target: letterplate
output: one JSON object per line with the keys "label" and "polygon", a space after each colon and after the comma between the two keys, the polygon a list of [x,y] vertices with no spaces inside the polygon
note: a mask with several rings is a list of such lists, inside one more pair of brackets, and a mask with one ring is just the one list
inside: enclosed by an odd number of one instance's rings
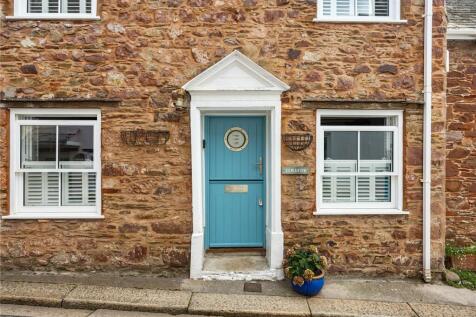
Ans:
{"label": "letterplate", "polygon": [[282,174],[293,175],[308,175],[309,173],[309,168],[307,167],[293,166],[291,167],[283,167],[282,170]]}
{"label": "letterplate", "polygon": [[225,185],[225,193],[244,193],[248,192],[248,185]]}

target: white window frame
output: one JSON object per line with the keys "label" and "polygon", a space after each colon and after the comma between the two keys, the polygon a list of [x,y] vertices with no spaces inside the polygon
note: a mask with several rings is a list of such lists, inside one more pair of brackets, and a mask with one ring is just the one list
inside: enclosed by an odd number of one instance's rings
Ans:
{"label": "white window frame", "polygon": [[[409,214],[403,210],[403,110],[349,110],[321,109],[316,112],[316,130],[317,135],[316,158],[316,208],[315,215],[353,215],[376,214]],[[392,180],[391,199],[391,203],[370,203],[362,202],[340,203],[327,203],[323,202],[322,176],[324,173],[324,131],[390,131],[394,132],[393,152],[393,162],[394,170],[391,174]],[[321,117],[357,117],[361,118],[392,117],[397,117],[397,126],[321,126]],[[362,175],[362,173],[346,173],[345,176]]]}
{"label": "white window frame", "polygon": [[[10,214],[1,218],[4,219],[100,219],[104,218],[101,214],[101,113],[99,109],[10,109],[10,210]],[[22,125],[36,125],[77,125],[86,124],[92,126],[94,130],[93,145],[93,169],[58,169],[58,166],[51,169],[21,169],[21,145],[20,130]],[[93,206],[24,206],[24,201],[23,178],[24,172],[96,172],[96,204]],[[96,120],[87,121],[83,120],[20,120],[16,119],[18,115],[46,115],[70,117],[73,116],[96,116]]]}
{"label": "white window frame", "polygon": [[317,0],[317,14],[314,22],[344,23],[403,23],[407,23],[407,20],[402,20],[400,16],[401,14],[401,0],[390,0],[389,13],[389,17],[375,16],[338,16],[334,14],[327,16],[323,15],[323,0]]}
{"label": "white window frame", "polygon": [[14,12],[13,16],[7,16],[6,19],[11,20],[26,20],[30,19],[35,20],[98,20],[101,18],[97,14],[97,0],[91,0],[91,13],[28,13],[27,6],[28,0],[14,0]]}

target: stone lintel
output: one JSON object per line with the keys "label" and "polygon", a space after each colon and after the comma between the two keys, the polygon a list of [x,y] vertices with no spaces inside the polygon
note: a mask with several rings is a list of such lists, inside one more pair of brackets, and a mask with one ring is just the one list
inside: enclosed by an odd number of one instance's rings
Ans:
{"label": "stone lintel", "polygon": [[92,107],[97,108],[99,102],[103,106],[118,106],[122,99],[95,98],[51,98],[47,99],[33,98],[5,98],[0,100],[0,108],[25,108],[36,107],[40,106],[46,108],[52,107],[52,108],[60,106],[88,108],[88,107]]}
{"label": "stone lintel", "polygon": [[425,102],[417,100],[397,99],[382,100],[372,99],[332,99],[310,98],[304,98],[302,101],[302,108],[307,109],[313,109],[326,108],[330,106],[340,107],[344,105],[354,106],[359,105],[377,105],[380,107],[384,106],[389,107],[400,107],[406,105],[416,105],[421,106]]}

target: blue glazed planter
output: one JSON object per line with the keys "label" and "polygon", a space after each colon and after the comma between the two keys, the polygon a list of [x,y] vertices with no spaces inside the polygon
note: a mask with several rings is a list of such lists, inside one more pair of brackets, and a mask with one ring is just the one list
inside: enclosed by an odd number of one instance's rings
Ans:
{"label": "blue glazed planter", "polygon": [[310,297],[316,295],[320,292],[324,285],[325,280],[324,279],[324,275],[322,272],[322,274],[316,277],[309,281],[305,281],[303,285],[302,286],[296,285],[295,286],[291,280],[291,284],[293,288],[295,290],[294,291],[304,296]]}

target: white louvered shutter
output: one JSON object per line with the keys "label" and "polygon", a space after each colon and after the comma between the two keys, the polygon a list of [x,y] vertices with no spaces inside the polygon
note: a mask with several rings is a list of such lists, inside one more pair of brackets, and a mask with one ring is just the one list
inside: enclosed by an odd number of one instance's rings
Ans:
{"label": "white louvered shutter", "polygon": [[43,11],[43,0],[28,0],[28,12],[31,13],[42,13]]}
{"label": "white louvered shutter", "polygon": [[28,13],[85,13],[91,13],[92,0],[28,0],[28,4],[27,7]]}
{"label": "white louvered shutter", "polygon": [[[359,176],[357,181],[358,195],[358,202],[389,202],[391,199],[391,176]],[[391,161],[360,161],[360,172],[386,172],[391,170]]]}
{"label": "white louvered shutter", "polygon": [[87,174],[88,178],[87,177],[88,181],[87,190],[88,191],[87,202],[88,205],[95,205],[96,203],[96,173],[89,173]]}
{"label": "white louvered shutter", "polygon": [[371,8],[372,8],[371,4],[372,0],[356,0],[356,15],[359,16],[370,16],[372,15]]}
{"label": "white louvered shutter", "polygon": [[322,0],[322,8],[320,8],[322,11],[322,15],[325,16],[332,16],[333,14],[333,9],[332,11],[333,4],[333,0]]}
{"label": "white louvered shutter", "polygon": [[[343,173],[343,176],[326,176],[322,177],[323,189],[322,193],[324,202],[355,202],[355,176],[346,176]],[[326,161],[324,169],[325,172],[337,172],[344,173],[356,171],[356,161]]]}
{"label": "white louvered shutter", "polygon": [[390,0],[374,0],[374,15],[377,16],[389,16],[390,14]]}
{"label": "white louvered shutter", "polygon": [[353,14],[353,0],[335,0],[335,9],[334,11],[336,16],[352,16]]}
{"label": "white louvered shutter", "polygon": [[61,7],[60,4],[60,0],[48,0],[48,13],[58,13],[62,12],[60,10]]}
{"label": "white louvered shutter", "polygon": [[85,12],[85,8],[84,7],[82,12],[81,10],[81,1],[84,6],[84,1],[78,0],[68,0],[67,3],[67,13],[76,13]]}
{"label": "white louvered shutter", "polygon": [[96,192],[96,174],[92,172],[85,173],[79,172],[71,172],[63,174],[63,205],[95,205],[96,197],[95,190]]}
{"label": "white louvered shutter", "polygon": [[321,8],[320,8],[322,16],[389,16],[390,12],[390,0],[321,0]]}
{"label": "white louvered shutter", "polygon": [[25,173],[24,180],[24,187],[25,193],[24,197],[25,201],[25,206],[57,206],[59,203],[59,174],[54,172],[29,172]]}

